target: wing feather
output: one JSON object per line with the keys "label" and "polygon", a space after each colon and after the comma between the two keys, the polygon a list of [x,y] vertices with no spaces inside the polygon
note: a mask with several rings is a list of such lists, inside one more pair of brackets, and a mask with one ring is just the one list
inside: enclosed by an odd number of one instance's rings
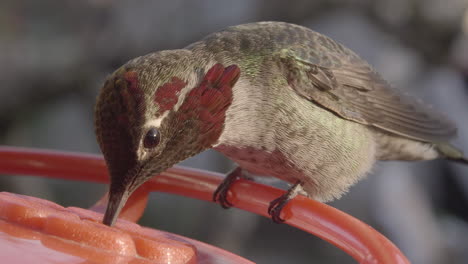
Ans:
{"label": "wing feather", "polygon": [[306,57],[299,57],[299,53],[294,53],[294,48],[282,50],[279,55],[284,73],[291,88],[301,95],[343,118],[374,127],[409,138],[427,142],[434,142],[447,141],[456,135],[456,126],[444,116],[423,103],[392,87],[363,60],[353,53],[343,54],[328,54],[328,57],[341,58],[340,63],[334,63],[332,68],[328,62],[327,67],[321,66],[315,58],[310,60]]}

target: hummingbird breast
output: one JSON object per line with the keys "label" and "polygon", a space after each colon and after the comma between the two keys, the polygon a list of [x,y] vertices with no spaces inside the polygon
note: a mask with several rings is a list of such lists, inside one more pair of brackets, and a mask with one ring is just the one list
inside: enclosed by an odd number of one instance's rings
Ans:
{"label": "hummingbird breast", "polygon": [[376,158],[376,142],[370,129],[363,125],[342,119],[291,91],[289,87],[270,85],[262,85],[249,78],[241,78],[233,89],[233,102],[226,114],[225,126],[218,143],[215,148],[237,163],[244,169],[255,175],[275,177],[294,184],[298,180],[304,182],[303,188],[311,198],[323,201],[328,201],[339,197],[370,170]]}

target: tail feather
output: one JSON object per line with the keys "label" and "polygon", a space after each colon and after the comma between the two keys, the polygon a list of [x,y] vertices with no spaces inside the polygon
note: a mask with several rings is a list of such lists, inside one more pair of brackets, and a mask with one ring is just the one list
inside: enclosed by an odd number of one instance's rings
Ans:
{"label": "tail feather", "polygon": [[468,165],[468,158],[464,157],[458,158],[453,158],[447,157],[447,159],[452,161],[466,165]]}
{"label": "tail feather", "polygon": [[436,147],[440,154],[447,159],[455,162],[460,163],[467,165],[468,165],[468,158],[463,155],[462,151],[461,151],[455,147],[447,143],[441,143],[436,145]]}

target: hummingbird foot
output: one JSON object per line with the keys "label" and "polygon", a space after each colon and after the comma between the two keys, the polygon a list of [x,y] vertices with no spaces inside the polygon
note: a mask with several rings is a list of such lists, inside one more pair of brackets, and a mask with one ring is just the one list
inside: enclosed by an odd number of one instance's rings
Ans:
{"label": "hummingbird foot", "polygon": [[217,188],[213,195],[213,201],[215,202],[219,202],[220,205],[225,209],[227,209],[233,206],[233,204],[227,200],[228,192],[232,184],[238,179],[243,177],[242,169],[241,167],[237,167],[229,173],[228,174]]}
{"label": "hummingbird foot", "polygon": [[268,213],[271,217],[273,221],[274,222],[278,224],[282,223],[286,220],[280,217],[281,213],[281,212],[285,205],[302,191],[302,186],[303,182],[299,181],[297,181],[288,191],[281,196],[270,202],[270,204],[268,208]]}

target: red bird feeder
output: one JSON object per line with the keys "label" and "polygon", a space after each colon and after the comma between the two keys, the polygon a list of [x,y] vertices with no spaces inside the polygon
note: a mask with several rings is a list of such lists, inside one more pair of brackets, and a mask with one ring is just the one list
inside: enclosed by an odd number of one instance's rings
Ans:
{"label": "red bird feeder", "polygon": [[[185,168],[176,167],[156,176],[142,186],[131,196],[114,227],[110,227],[100,224],[107,200],[106,196],[89,210],[72,207],[65,208],[49,201],[31,197],[7,193],[0,193],[0,257],[4,263],[82,263],[87,261],[98,263],[253,263],[248,260],[204,243],[185,237],[139,226],[135,223],[141,216],[146,206],[149,192],[156,191],[171,193],[202,200],[211,201],[213,192],[223,179],[218,174]],[[405,256],[390,241],[368,225],[332,207],[299,195],[289,202],[281,212],[285,223],[315,235],[333,244],[346,252],[360,263],[380,263],[384,264],[409,263]],[[105,164],[101,156],[16,148],[10,147],[0,147],[0,173],[42,176],[44,177],[107,183],[109,179]],[[270,201],[281,195],[284,191],[245,180],[239,180],[232,185],[229,196],[235,207],[268,217],[266,212]]]}

